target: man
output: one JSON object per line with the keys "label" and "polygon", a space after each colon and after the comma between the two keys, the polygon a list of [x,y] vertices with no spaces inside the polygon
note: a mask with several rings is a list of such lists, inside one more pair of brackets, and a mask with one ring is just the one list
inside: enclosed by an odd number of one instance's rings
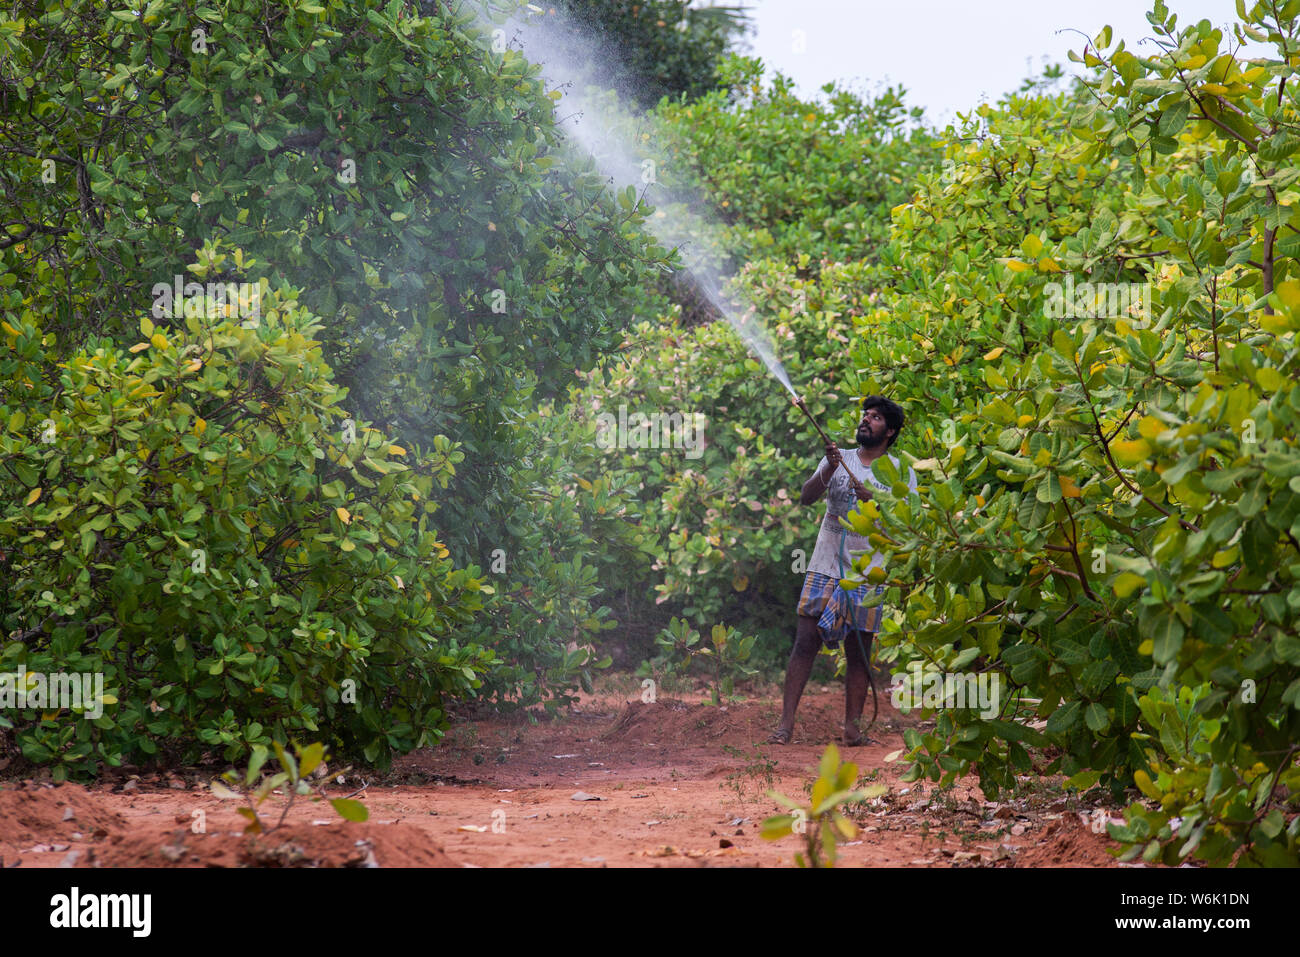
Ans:
{"label": "man", "polygon": [[[874,489],[889,490],[872,474],[871,465],[895,443],[904,423],[903,409],[887,397],[872,395],[863,400],[855,453],[843,456],[833,441],[826,445],[826,455],[803,486],[800,501],[806,507],[827,494],[827,507],[797,608],[797,630],[784,684],[783,710],[780,723],[769,739],[769,743],[786,744],[791,740],[796,709],[822,643],[833,649],[843,638],[847,657],[844,744],[851,747],[867,742],[856,726],[864,707],[869,682],[868,667],[871,644],[884,609],[862,607],[869,596],[881,593],[884,588],[863,585],[849,593],[839,587],[839,580],[849,575],[855,553],[872,551],[867,539],[843,528],[838,521],[860,502],[872,499]],[[871,567],[883,567],[883,557],[873,553]],[[909,468],[909,488],[915,492],[916,478]],[[854,477],[853,482],[840,465],[842,460]],[[898,468],[898,458],[889,457]]]}

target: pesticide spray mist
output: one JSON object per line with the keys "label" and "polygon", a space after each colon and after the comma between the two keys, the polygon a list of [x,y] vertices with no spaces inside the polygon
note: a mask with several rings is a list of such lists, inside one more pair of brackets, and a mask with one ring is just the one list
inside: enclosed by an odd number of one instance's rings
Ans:
{"label": "pesticide spray mist", "polygon": [[664,154],[655,152],[654,130],[639,131],[626,113],[616,117],[612,102],[596,88],[587,88],[583,79],[610,56],[587,30],[569,20],[559,32],[553,26],[562,13],[527,4],[491,5],[467,0],[462,9],[475,14],[480,28],[500,47],[503,42],[520,51],[529,61],[540,65],[548,90],[558,90],[562,95],[555,107],[557,124],[567,137],[585,152],[619,192],[632,185],[642,201],[658,208],[647,221],[647,228],[664,247],[678,246],[684,264],[702,293],[794,398],[798,398],[771,340],[751,309],[738,310],[721,291],[728,276],[706,256],[700,244],[688,240],[700,230],[718,229],[703,198],[676,186],[671,192],[672,202],[661,204],[670,194],[660,183]]}

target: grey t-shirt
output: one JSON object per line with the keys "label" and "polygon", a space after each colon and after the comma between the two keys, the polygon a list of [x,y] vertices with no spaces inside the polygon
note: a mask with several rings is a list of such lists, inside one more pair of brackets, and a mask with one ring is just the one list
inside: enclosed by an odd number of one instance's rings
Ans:
{"label": "grey t-shirt", "polygon": [[[870,567],[883,567],[883,557],[873,550],[868,539],[842,527],[837,519],[846,515],[857,503],[857,498],[843,469],[837,466],[826,490],[827,509],[821,525],[813,555],[808,565],[808,571],[821,573],[834,578],[846,577],[850,572],[856,554],[866,552],[872,555]],[[879,481],[868,466],[862,464],[855,448],[842,450],[842,459],[856,478],[869,488],[889,492],[889,486]],[[908,488],[915,492],[917,485],[915,473],[908,468]],[[818,471],[827,467],[827,459],[824,455],[817,466]],[[900,462],[895,456],[889,456],[891,462],[901,470]]]}

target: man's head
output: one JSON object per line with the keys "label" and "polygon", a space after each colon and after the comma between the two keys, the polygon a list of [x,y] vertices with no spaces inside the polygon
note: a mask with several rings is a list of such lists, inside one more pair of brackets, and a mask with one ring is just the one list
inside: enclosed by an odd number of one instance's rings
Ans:
{"label": "man's head", "polygon": [[865,449],[891,448],[904,424],[905,418],[902,408],[890,399],[880,395],[871,395],[862,401],[862,415],[857,432],[857,443]]}

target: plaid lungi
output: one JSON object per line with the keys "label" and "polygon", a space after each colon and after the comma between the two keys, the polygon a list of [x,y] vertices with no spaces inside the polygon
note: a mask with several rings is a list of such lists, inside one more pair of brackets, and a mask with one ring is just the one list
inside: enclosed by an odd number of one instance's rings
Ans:
{"label": "plaid lungi", "polygon": [[863,604],[870,596],[883,594],[885,586],[864,584],[851,591],[842,590],[837,579],[811,570],[807,575],[797,606],[798,614],[817,618],[822,641],[830,648],[836,648],[851,630],[878,632],[883,613],[883,604],[865,608]]}

